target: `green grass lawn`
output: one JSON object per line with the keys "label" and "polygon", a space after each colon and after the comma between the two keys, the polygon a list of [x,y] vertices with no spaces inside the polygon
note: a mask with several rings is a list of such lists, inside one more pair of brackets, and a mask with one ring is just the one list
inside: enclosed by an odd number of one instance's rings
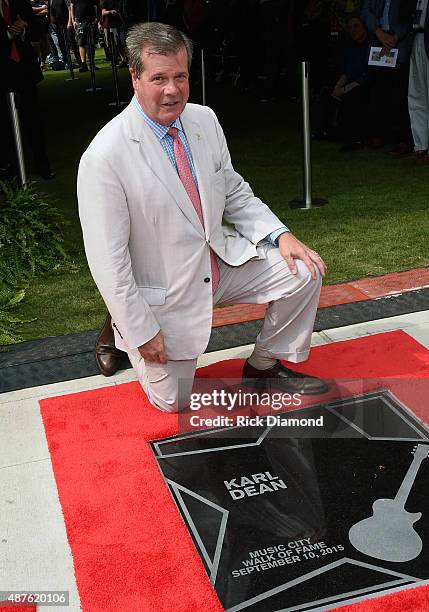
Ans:
{"label": "green grass lawn", "polygon": [[[321,253],[329,267],[326,284],[429,265],[429,236],[427,187],[429,168],[410,159],[392,159],[383,151],[362,151],[346,154],[339,152],[337,143],[313,142],[313,194],[329,198],[329,204],[323,208],[308,210],[289,210],[288,201],[302,195],[301,126],[299,104],[285,100],[268,104],[251,103],[231,87],[208,88],[208,103],[217,113],[225,129],[235,168],[245,176],[255,191],[300,238]],[[86,265],[77,211],[75,187],[77,168],[80,156],[94,135],[117,111],[107,104],[114,98],[109,63],[102,60],[98,50],[97,84],[104,89],[97,93],[86,93],[85,88],[89,86],[89,74],[78,75],[81,79],[66,83],[67,72],[47,72],[40,89],[50,156],[58,178],[50,182],[39,182],[40,189],[51,195],[70,223],[65,233],[67,248],[80,268],[78,272],[55,273],[35,280],[27,290],[25,300],[15,313],[24,318],[37,318],[34,322],[22,325],[19,332],[24,340],[95,329],[102,323],[105,310]],[[131,93],[127,69],[120,69],[121,98],[129,102]],[[199,101],[197,91],[192,101]]]}

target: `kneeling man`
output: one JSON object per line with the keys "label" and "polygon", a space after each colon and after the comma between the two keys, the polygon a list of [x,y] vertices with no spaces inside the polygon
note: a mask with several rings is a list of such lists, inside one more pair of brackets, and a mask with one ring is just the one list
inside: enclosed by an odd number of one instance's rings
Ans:
{"label": "kneeling man", "polygon": [[[183,33],[168,25],[151,22],[134,26],[126,37],[129,65],[135,94],[129,106],[100,131],[82,156],[78,177],[78,201],[87,257],[92,274],[112,317],[116,347],[126,352],[150,401],[161,410],[171,412],[186,408],[198,357],[206,348],[210,337],[213,305],[219,303],[268,303],[269,307],[253,353],[244,365],[244,379],[276,379],[276,386],[284,391],[317,394],[327,389],[325,383],[319,379],[303,376],[281,365],[279,359],[299,362],[307,359],[325,264],[318,254],[296,239],[233,168],[223,131],[213,111],[207,107],[188,103],[192,43]],[[178,396],[179,380],[188,381],[189,389]]]}

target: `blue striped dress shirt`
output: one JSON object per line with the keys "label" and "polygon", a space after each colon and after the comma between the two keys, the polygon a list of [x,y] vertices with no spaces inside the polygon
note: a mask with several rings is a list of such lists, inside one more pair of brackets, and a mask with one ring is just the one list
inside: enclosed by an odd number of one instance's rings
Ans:
{"label": "blue striped dress shirt", "polygon": [[180,118],[178,118],[169,126],[162,125],[154,121],[146,115],[135,97],[133,99],[133,103],[139,113],[152,130],[166,153],[171,163],[177,172],[177,166],[174,153],[173,138],[168,133],[169,127],[174,127],[178,129],[179,137],[185,149],[194,179],[198,187],[197,178],[191,150],[181,123]]}

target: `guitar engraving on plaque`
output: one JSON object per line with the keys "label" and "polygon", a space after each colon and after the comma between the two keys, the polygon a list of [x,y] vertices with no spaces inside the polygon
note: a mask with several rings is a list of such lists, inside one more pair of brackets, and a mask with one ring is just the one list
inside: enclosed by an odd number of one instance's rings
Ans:
{"label": "guitar engraving on plaque", "polygon": [[412,526],[422,517],[422,512],[412,513],[405,510],[405,504],[415,480],[418,471],[421,464],[429,455],[429,444],[420,444],[413,450],[414,458],[394,499],[377,499],[373,505],[373,516],[362,520],[352,526],[349,532],[349,540],[354,547],[362,553],[378,559],[394,562],[405,562],[416,558],[422,550],[422,540]]}

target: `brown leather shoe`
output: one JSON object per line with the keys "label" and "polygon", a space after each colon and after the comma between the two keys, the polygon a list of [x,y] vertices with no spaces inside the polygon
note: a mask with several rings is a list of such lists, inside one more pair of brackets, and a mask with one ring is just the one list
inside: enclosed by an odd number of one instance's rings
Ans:
{"label": "brown leather shoe", "polygon": [[413,148],[409,143],[401,142],[389,151],[389,154],[394,157],[398,157],[405,156],[409,155],[413,153]]}
{"label": "brown leather shoe", "polygon": [[429,160],[429,155],[427,150],[419,150],[414,152],[414,159],[420,162],[425,163]]}
{"label": "brown leather shoe", "polygon": [[384,142],[382,138],[378,137],[370,137],[367,141],[367,147],[371,149],[378,149],[383,147],[384,146]]}
{"label": "brown leather shoe", "polygon": [[100,371],[105,376],[111,376],[117,372],[120,364],[122,353],[120,350],[115,347],[114,339],[114,335],[110,313],[108,313],[104,324],[96,341],[95,348],[95,358]]}
{"label": "brown leather shoe", "polygon": [[255,369],[246,359],[243,369],[242,375],[244,384],[253,388],[257,388],[269,390],[274,388],[291,393],[297,393],[305,395],[316,395],[324,393],[329,389],[328,385],[321,379],[294,371],[282,365],[279,361],[271,368],[264,370]]}

